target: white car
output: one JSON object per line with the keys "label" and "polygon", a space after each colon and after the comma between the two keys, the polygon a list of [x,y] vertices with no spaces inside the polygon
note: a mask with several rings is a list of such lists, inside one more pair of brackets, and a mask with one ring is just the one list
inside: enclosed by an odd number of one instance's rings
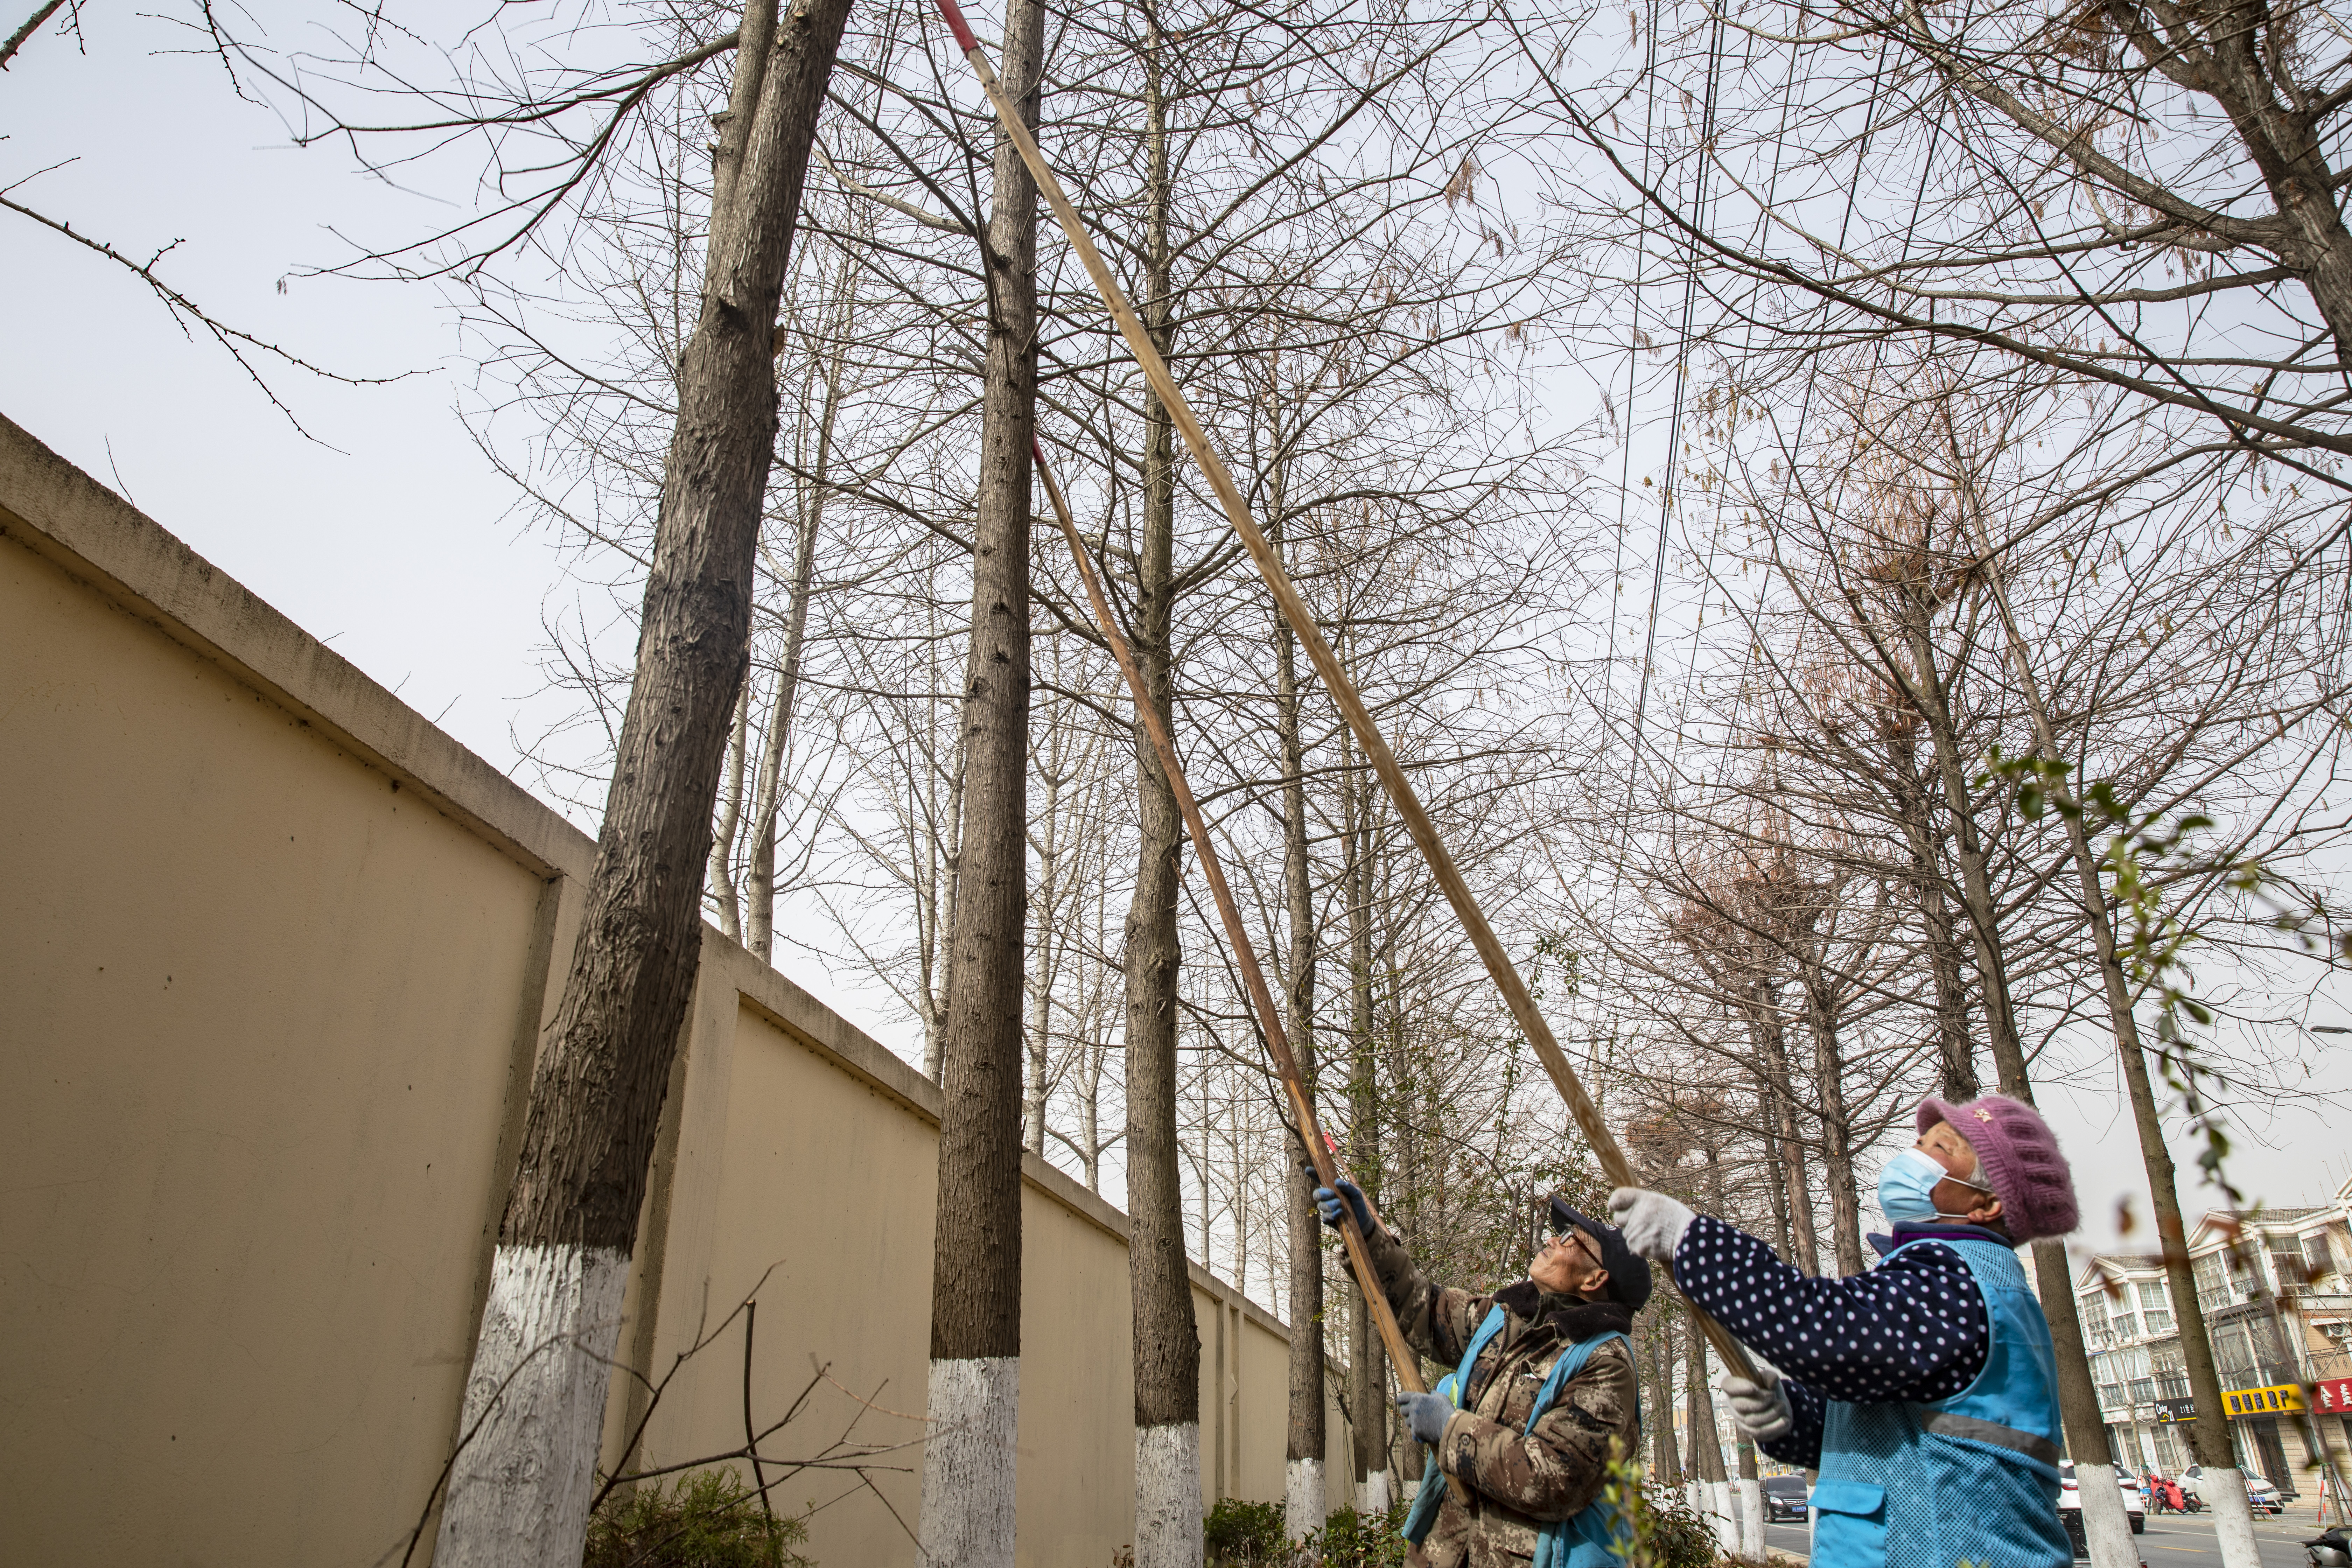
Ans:
{"label": "white car", "polygon": [[[2145,1513],[2143,1500],[2137,1483],[2118,1467],[2109,1466],[2108,1470],[2114,1477],[2122,1495],[2134,1534],[2145,1531]],[[2067,1464],[2060,1467],[2062,1490],[2059,1502],[2060,1510],[2080,1510],[2082,1504],[2074,1465]],[[2070,1534],[2077,1527],[2070,1521]]]}
{"label": "white car", "polygon": [[2275,1485],[2261,1476],[2249,1473],[2244,1476],[2251,1510],[2257,1513],[2276,1516],[2284,1512],[2284,1502]]}

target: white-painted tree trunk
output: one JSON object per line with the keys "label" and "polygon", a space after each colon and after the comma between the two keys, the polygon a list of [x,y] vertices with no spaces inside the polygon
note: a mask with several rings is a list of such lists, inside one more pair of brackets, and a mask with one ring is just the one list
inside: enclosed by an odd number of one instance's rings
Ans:
{"label": "white-painted tree trunk", "polygon": [[1326,1522],[1325,1462],[1318,1458],[1288,1460],[1286,1469],[1285,1534],[1291,1542],[1304,1540],[1311,1532],[1321,1530]]}
{"label": "white-painted tree trunk", "polygon": [[433,1561],[442,1568],[577,1568],[583,1553],[612,1360],[617,1342],[629,1259],[617,1249],[561,1245],[499,1246],[483,1320],[466,1389],[458,1452],[452,1466]]}
{"label": "white-painted tree trunk", "polygon": [[1020,1362],[1017,1356],[930,1362],[927,1411],[930,1429],[926,1441],[918,1535],[924,1563],[940,1568],[1012,1568],[1014,1554],[1017,1413]]}
{"label": "white-painted tree trunk", "polygon": [[1736,1555],[1741,1549],[1738,1520],[1733,1506],[1732,1488],[1728,1481],[1709,1481],[1705,1484],[1707,1515],[1714,1530],[1719,1550],[1727,1555]]}
{"label": "white-painted tree trunk", "polygon": [[2201,1499],[2213,1514],[2222,1568],[2259,1568],[2262,1559],[2253,1529],[2252,1517],[2241,1468],[2205,1468],[2200,1484]]}
{"label": "white-painted tree trunk", "polygon": [[1761,1562],[1765,1554],[1764,1511],[1760,1480],[1754,1478],[1744,1478],[1737,1483],[1738,1509],[1738,1553],[1745,1558]]}
{"label": "white-painted tree trunk", "polygon": [[[2138,1568],[2140,1560],[2130,1529],[2128,1517],[2111,1464],[2104,1461],[2085,1463],[2076,1460],[2077,1491],[2082,1502],[2086,1542],[2094,1568]],[[2243,1568],[2258,1568],[2258,1560],[2249,1557]]]}
{"label": "white-painted tree trunk", "polygon": [[1197,1422],[1136,1428],[1134,1568],[1197,1568],[1204,1558],[1203,1521],[1200,1479],[1200,1430]]}
{"label": "white-painted tree trunk", "polygon": [[1389,1471],[1383,1469],[1369,1472],[1363,1487],[1363,1511],[1374,1513],[1385,1512],[1391,1505],[1392,1500]]}

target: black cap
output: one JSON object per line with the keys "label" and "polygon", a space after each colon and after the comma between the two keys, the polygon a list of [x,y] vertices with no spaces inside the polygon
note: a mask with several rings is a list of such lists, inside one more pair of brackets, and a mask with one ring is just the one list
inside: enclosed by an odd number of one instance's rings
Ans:
{"label": "black cap", "polygon": [[1654,1283],[1649,1265],[1628,1247],[1620,1230],[1592,1219],[1568,1205],[1563,1198],[1554,1194],[1548,1202],[1553,1233],[1563,1234],[1571,1227],[1582,1230],[1595,1241],[1601,1264],[1609,1272],[1608,1296],[1633,1311],[1639,1311],[1651,1297]]}

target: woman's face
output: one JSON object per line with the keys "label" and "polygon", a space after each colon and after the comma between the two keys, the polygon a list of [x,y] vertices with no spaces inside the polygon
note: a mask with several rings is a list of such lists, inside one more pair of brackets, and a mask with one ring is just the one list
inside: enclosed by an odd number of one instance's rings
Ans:
{"label": "woman's face", "polygon": [[1994,1229],[2004,1229],[2001,1201],[1976,1183],[1981,1182],[1977,1153],[1965,1138],[1947,1122],[1937,1122],[1919,1137],[1915,1146],[1935,1159],[1949,1174],[1933,1189],[1932,1200],[1941,1214],[1964,1215],[1968,1223]]}

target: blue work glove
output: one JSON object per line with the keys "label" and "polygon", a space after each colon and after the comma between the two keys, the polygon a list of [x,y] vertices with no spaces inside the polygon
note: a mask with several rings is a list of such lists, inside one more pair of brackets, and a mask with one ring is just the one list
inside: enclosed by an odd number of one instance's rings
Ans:
{"label": "blue work glove", "polygon": [[1440,1441],[1455,1406],[1444,1395],[1432,1393],[1400,1393],[1395,1401],[1400,1415],[1417,1440],[1434,1447]]}
{"label": "blue work glove", "polygon": [[1318,1186],[1313,1194],[1313,1200],[1324,1225],[1336,1229],[1340,1226],[1342,1198],[1352,1212],[1360,1231],[1368,1237],[1372,1233],[1373,1222],[1369,1205],[1360,1188],[1342,1176],[1337,1179],[1337,1189]]}

